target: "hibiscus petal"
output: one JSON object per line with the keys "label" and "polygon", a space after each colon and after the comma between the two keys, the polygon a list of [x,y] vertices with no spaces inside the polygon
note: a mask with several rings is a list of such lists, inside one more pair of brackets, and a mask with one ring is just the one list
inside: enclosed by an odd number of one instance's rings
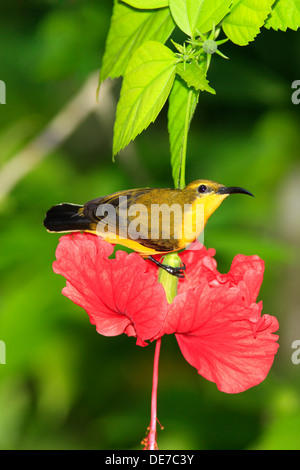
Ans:
{"label": "hibiscus petal", "polygon": [[172,304],[169,305],[168,313],[166,317],[162,328],[158,335],[178,333],[198,334],[198,331],[204,329],[206,324],[210,323],[214,317],[214,327],[222,321],[223,316],[227,317],[234,314],[237,318],[241,309],[245,309],[243,304],[241,308],[241,297],[239,289],[235,287],[230,287],[229,283],[213,286],[204,279],[199,284],[197,288],[182,292],[175,297]]}
{"label": "hibiscus petal", "polygon": [[187,361],[193,366],[197,368],[199,374],[211,381],[216,383],[219,390],[228,393],[238,393],[246,390],[262,382],[266,377],[273,363],[278,347],[277,340],[279,336],[271,334],[277,330],[278,325],[276,319],[272,316],[272,322],[268,328],[261,334],[259,333],[254,337],[251,327],[246,323],[240,323],[228,322],[226,326],[219,330],[217,335],[211,335],[207,336],[203,335],[196,336],[175,334],[182,353]]}
{"label": "hibiscus petal", "polygon": [[[238,288],[225,286],[212,287],[207,284],[192,293],[185,293],[175,299],[163,326],[168,333],[174,332],[171,327],[176,327],[176,337],[182,353],[187,361],[193,366],[197,368],[199,374],[203,376],[208,380],[215,382],[219,390],[229,393],[237,393],[245,390],[259,383],[264,380],[273,362],[278,346],[277,342],[278,336],[273,334],[278,328],[278,323],[275,317],[269,315],[260,317],[262,304],[254,304],[246,308],[239,301],[239,293]],[[185,323],[180,315],[182,309],[186,312]],[[171,322],[169,318],[178,319],[176,324]]]}
{"label": "hibiscus petal", "polygon": [[247,256],[239,254],[235,256],[232,262],[229,274],[221,274],[222,282],[229,281],[236,286],[239,282],[243,282],[246,288],[247,294],[247,301],[249,304],[255,302],[257,298],[263,280],[264,268],[264,261],[257,256]]}
{"label": "hibiscus petal", "polygon": [[157,282],[157,276],[147,272],[147,264],[140,256],[134,253],[116,252],[116,259],[107,259],[112,253],[113,247],[94,235],[77,233],[61,237],[56,253],[57,261],[53,263],[53,271],[67,278],[67,284],[62,293],[86,310],[90,318],[91,323],[96,325],[97,332],[107,336],[112,336],[124,333],[130,336],[136,336],[138,345],[146,345],[145,341],[151,339],[160,330],[167,312],[167,303],[163,286]]}
{"label": "hibiscus petal", "polygon": [[217,268],[216,270],[217,265],[216,260],[212,257],[216,254],[214,249],[207,249],[197,241],[193,243],[195,248],[192,250],[187,249],[180,254],[181,260],[186,266],[186,277],[182,280],[180,280],[178,287],[178,294],[187,290],[196,288],[203,280],[207,280],[211,281],[215,279],[218,273]]}

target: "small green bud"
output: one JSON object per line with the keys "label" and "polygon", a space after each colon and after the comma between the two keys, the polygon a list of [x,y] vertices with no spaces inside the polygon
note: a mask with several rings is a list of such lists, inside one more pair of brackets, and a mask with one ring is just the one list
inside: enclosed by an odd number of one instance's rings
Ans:
{"label": "small green bud", "polygon": [[210,54],[214,54],[217,50],[218,47],[216,42],[214,40],[210,39],[204,41],[203,45],[203,49],[205,53]]}

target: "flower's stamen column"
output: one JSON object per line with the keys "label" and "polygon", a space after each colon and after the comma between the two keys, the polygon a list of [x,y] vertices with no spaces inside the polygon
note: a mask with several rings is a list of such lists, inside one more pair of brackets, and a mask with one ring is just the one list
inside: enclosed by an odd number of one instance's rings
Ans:
{"label": "flower's stamen column", "polygon": [[151,402],[151,412],[150,429],[148,437],[148,444],[147,448],[150,450],[154,450],[157,449],[156,436],[157,411],[157,398],[158,376],[159,359],[161,343],[161,337],[156,342],[155,352],[154,356],[153,375],[152,389]]}
{"label": "flower's stamen column", "polygon": [[[151,413],[150,428],[148,436],[146,440],[147,443],[146,448],[149,450],[153,450],[157,449],[156,436],[157,414],[157,398],[158,376],[159,359],[161,344],[161,337],[156,342],[155,352],[154,356],[153,375],[151,403]],[[163,269],[159,269],[158,281],[162,284],[165,290],[168,303],[172,303],[173,300],[177,293],[178,278],[175,276],[170,274]],[[163,261],[170,266],[178,267],[182,264],[179,256],[176,252],[165,256]]]}

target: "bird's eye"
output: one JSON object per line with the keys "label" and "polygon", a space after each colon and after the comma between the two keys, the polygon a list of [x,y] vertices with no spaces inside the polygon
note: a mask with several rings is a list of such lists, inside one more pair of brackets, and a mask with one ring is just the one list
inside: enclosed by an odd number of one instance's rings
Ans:
{"label": "bird's eye", "polygon": [[203,184],[201,184],[198,188],[198,192],[201,193],[202,193],[206,192],[207,188],[207,186]]}

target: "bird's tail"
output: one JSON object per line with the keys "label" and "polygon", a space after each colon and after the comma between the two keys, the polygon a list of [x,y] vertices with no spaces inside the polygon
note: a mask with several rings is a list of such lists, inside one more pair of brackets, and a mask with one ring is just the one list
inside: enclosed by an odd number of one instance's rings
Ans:
{"label": "bird's tail", "polygon": [[72,204],[66,203],[53,206],[46,214],[44,221],[44,225],[49,232],[60,232],[85,231],[91,229],[91,220],[87,219],[83,213],[83,206],[79,205]]}

